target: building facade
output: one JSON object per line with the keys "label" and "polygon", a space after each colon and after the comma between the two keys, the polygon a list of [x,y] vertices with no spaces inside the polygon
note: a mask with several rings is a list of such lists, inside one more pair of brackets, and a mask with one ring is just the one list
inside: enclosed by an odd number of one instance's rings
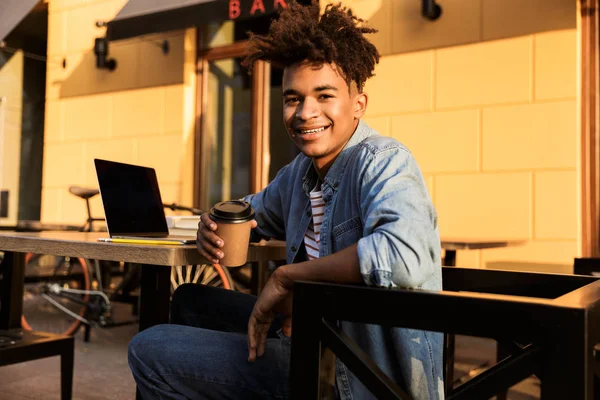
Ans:
{"label": "building facade", "polygon": [[[383,134],[394,137],[410,148],[422,169],[439,216],[442,237],[524,239],[529,243],[519,247],[458,252],[457,265],[470,267],[572,272],[573,258],[581,253],[579,156],[579,91],[578,2],[571,0],[440,0],[442,17],[432,22],[422,17],[420,0],[345,0],[348,5],[380,31],[372,37],[383,57],[366,89],[370,97],[366,121]],[[123,7],[126,0],[48,0],[48,55],[41,219],[48,222],[82,222],[85,217],[84,202],[68,193],[68,185],[97,186],[93,164],[94,157],[151,166],[157,170],[164,201],[191,204],[239,194],[242,190],[263,187],[272,175],[272,166],[282,164],[294,154],[278,121],[277,84],[267,85],[260,101],[268,111],[262,111],[268,135],[257,142],[237,143],[253,120],[246,109],[255,100],[247,83],[240,77],[235,54],[214,58],[215,49],[235,44],[237,39],[231,21],[110,42],[110,56],[118,62],[114,71],[95,68],[94,39],[105,35],[105,28],[96,26],[96,21],[110,21]],[[214,196],[201,199],[193,187],[198,178],[198,156],[205,153],[204,181],[228,182],[228,188],[206,187]],[[213,54],[206,62],[210,77],[198,73],[200,54]],[[258,146],[248,161],[236,153],[240,147]],[[197,137],[214,137],[204,149],[198,148]],[[204,110],[204,127],[198,132],[198,107]],[[93,201],[93,213],[102,215],[100,199]],[[166,39],[170,46],[166,54],[161,45]],[[198,87],[204,87],[205,98],[199,97]],[[265,76],[276,77],[276,73],[266,69]],[[213,128],[230,134],[210,133]],[[283,158],[277,151],[285,147]]]}

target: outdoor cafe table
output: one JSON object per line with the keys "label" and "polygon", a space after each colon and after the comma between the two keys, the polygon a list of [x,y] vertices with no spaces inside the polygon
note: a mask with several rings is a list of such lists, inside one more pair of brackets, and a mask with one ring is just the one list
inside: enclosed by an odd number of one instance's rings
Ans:
{"label": "outdoor cafe table", "polygon": [[[98,238],[104,234],[91,232],[0,232],[0,251],[5,253],[4,260],[0,265],[0,330],[21,329],[22,300],[24,288],[24,258],[26,252],[30,252],[60,256],[68,256],[111,261],[121,261],[141,264],[141,280],[139,326],[141,330],[160,323],[168,323],[170,287],[170,266],[203,264],[208,262],[197,251],[195,245],[149,245],[110,243],[99,242]],[[285,242],[264,242],[249,245],[248,262],[259,262],[285,259]]]}
{"label": "outdoor cafe table", "polygon": [[[20,339],[10,348],[8,357],[13,359],[11,363],[32,360],[54,355],[57,347],[70,343],[69,355],[61,357],[62,399],[71,399],[72,373],[72,339],[61,335],[39,334],[34,332],[23,334],[21,326],[21,318],[23,303],[25,263],[25,253],[30,252],[60,256],[82,257],[81,258],[137,263],[142,265],[141,272],[139,323],[140,331],[157,324],[168,322],[169,311],[171,266],[203,264],[208,262],[197,251],[195,245],[149,245],[106,243],[97,241],[102,233],[92,232],[6,232],[0,232],[0,251],[5,253],[0,264],[0,334]],[[285,242],[266,242],[249,246],[248,261],[255,264],[273,260],[285,259]],[[138,391],[136,397],[141,398]]]}
{"label": "outdoor cafe table", "polygon": [[520,245],[527,243],[525,239],[514,239],[492,238],[494,239],[486,238],[455,238],[445,237],[441,239],[442,248],[445,250],[444,260],[443,265],[448,266],[456,266],[456,250],[478,250],[508,247]]}

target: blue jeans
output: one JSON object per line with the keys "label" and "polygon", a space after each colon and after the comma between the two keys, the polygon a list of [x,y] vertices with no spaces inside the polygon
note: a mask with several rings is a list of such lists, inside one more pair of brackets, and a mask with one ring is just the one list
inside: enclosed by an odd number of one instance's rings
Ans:
{"label": "blue jeans", "polygon": [[256,297],[236,292],[201,285],[187,284],[179,287],[174,294],[171,305],[171,323],[167,325],[158,325],[138,333],[129,344],[129,364],[143,399],[284,399],[288,397],[289,363],[292,340],[281,333],[281,320],[276,318],[269,332],[264,355],[252,363],[248,363],[247,325]]}

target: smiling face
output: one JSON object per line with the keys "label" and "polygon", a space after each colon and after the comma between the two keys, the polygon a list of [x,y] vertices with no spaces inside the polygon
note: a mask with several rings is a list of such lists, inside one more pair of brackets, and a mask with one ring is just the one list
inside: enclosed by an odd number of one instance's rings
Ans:
{"label": "smiling face", "polygon": [[313,159],[313,163],[322,179],[333,162],[353,134],[366,109],[367,97],[366,93],[359,93],[355,84],[350,88],[336,66],[331,64],[325,64],[317,66],[306,63],[300,63],[285,68],[283,76],[283,115],[288,134],[301,151],[307,156]]}

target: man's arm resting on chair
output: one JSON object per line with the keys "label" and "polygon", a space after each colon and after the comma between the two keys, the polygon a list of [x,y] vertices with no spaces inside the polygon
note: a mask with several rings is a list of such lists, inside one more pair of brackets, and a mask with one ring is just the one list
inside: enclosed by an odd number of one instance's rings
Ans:
{"label": "man's arm resting on chair", "polygon": [[291,290],[294,282],[299,280],[316,281],[340,283],[358,283],[363,281],[360,271],[357,244],[354,244],[336,253],[317,259],[299,263],[285,265],[275,270],[275,279],[279,280],[286,289]]}

